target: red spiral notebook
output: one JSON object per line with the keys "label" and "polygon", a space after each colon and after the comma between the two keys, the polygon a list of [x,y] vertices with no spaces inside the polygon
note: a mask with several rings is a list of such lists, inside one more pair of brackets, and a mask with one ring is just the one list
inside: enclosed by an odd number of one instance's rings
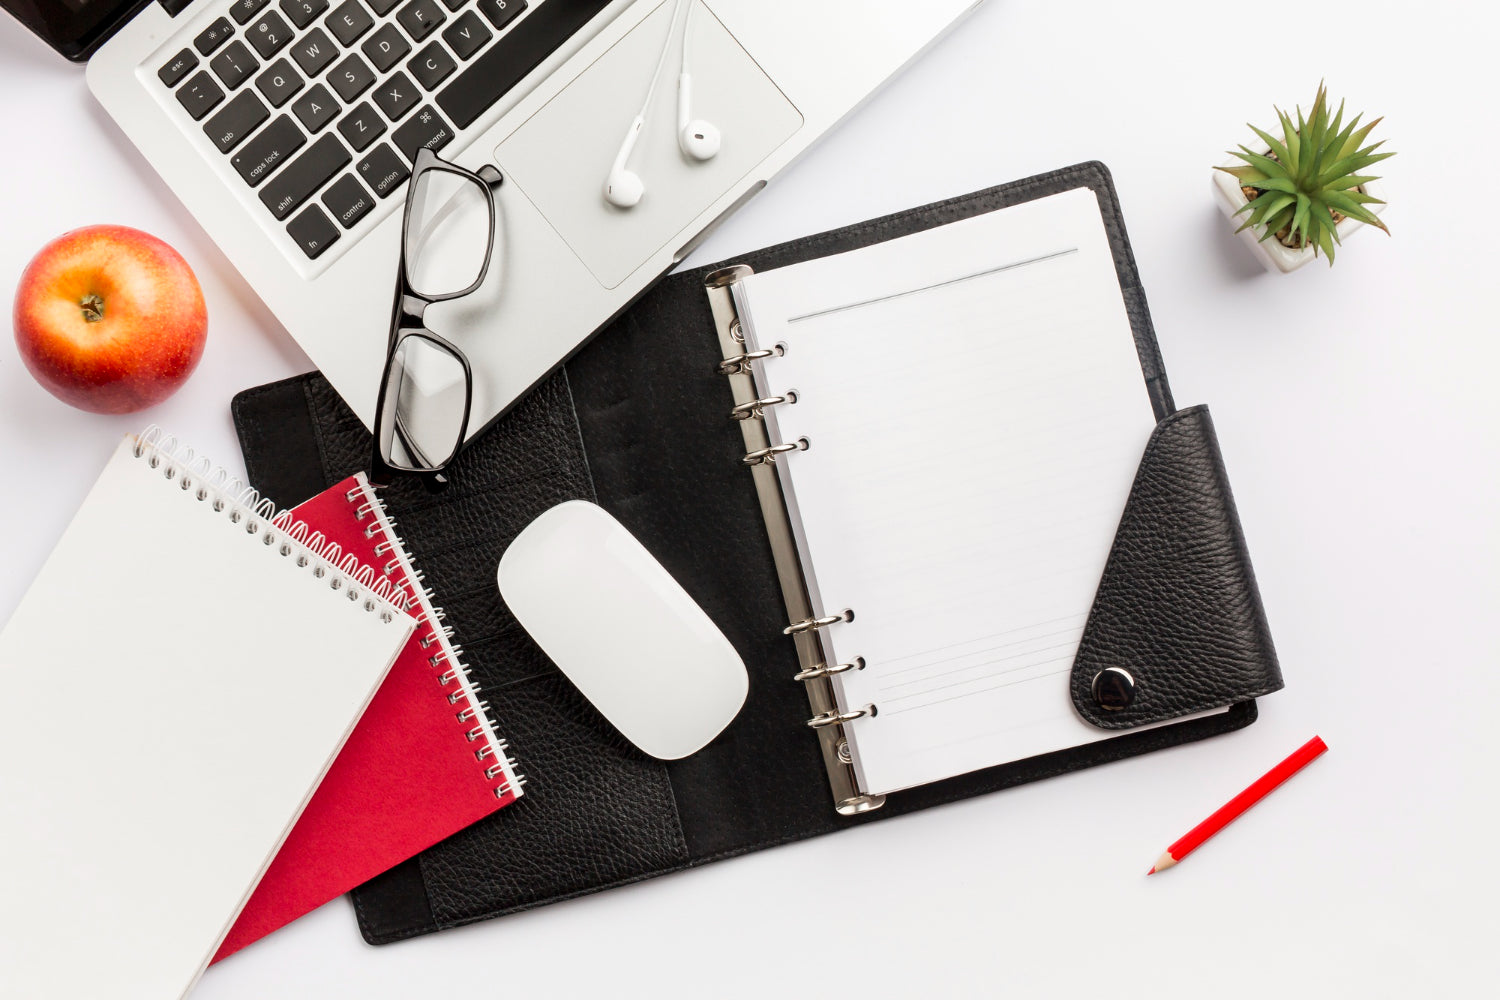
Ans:
{"label": "red spiral notebook", "polygon": [[416,629],[215,956],[220,960],[517,799],[524,783],[494,726],[447,627],[384,508],[362,473],[338,484],[295,508],[291,516],[307,525],[318,545],[335,545],[343,558],[382,570],[393,586],[404,590],[408,613],[417,621]]}

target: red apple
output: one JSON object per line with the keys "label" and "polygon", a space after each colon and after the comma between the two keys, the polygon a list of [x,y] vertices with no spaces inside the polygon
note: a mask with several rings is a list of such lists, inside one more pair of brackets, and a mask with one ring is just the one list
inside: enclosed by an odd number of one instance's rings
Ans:
{"label": "red apple", "polygon": [[126,414],[154,405],[169,397],[192,372],[202,356],[208,328],[202,291],[189,265],[173,248],[154,236],[125,226],[101,225],[72,230],[46,245],[29,264],[19,282],[14,307],[14,333],[22,359],[33,376],[56,397],[76,407],[97,413]]}

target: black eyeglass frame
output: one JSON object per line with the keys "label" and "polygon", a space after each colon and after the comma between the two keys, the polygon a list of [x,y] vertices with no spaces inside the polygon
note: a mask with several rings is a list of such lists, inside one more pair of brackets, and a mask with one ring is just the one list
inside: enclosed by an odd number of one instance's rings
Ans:
{"label": "black eyeglass frame", "polygon": [[[462,298],[475,292],[486,280],[494,251],[497,211],[494,192],[504,181],[496,167],[486,164],[476,172],[459,167],[423,147],[414,160],[403,211],[399,259],[386,356],[376,402],[370,481],[376,485],[386,485],[395,474],[409,473],[422,476],[430,488],[442,488],[448,482],[443,472],[462,448],[467,431],[473,396],[473,379],[471,363],[460,348],[425,325],[425,311],[431,304]],[[462,290],[431,296],[412,288],[407,250],[415,198],[424,175],[434,171],[447,172],[475,182],[484,193],[489,214],[484,260],[473,283]],[[409,466],[393,463],[387,445],[399,436],[407,452],[416,458],[422,454],[399,424],[396,405],[387,413],[387,394],[401,344],[409,338],[419,338],[450,355],[460,363],[464,374],[464,399],[462,417],[453,450],[443,461],[420,466]]]}

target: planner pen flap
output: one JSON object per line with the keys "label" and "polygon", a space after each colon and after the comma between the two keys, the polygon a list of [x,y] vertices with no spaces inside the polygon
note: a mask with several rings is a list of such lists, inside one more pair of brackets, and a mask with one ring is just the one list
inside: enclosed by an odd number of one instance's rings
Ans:
{"label": "planner pen flap", "polygon": [[1146,445],[1071,671],[1071,693],[1076,710],[1090,723],[1104,729],[1126,729],[1243,702],[1282,688],[1283,681],[1209,412],[1202,404],[1172,413],[1159,422]]}

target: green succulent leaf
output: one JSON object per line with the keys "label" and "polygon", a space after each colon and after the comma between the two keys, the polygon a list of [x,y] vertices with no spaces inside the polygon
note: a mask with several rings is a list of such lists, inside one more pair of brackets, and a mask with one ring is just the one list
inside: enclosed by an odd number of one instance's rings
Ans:
{"label": "green succulent leaf", "polygon": [[1245,147],[1241,147],[1241,152],[1234,154],[1248,165],[1259,171],[1265,176],[1283,176],[1286,172],[1284,164],[1263,154],[1254,152]]}
{"label": "green succulent leaf", "polygon": [[[1336,191],[1348,191],[1374,180],[1379,180],[1376,176],[1351,174],[1346,176],[1333,179],[1323,185],[1325,190]],[[1361,192],[1352,192],[1363,196]]]}
{"label": "green succulent leaf", "polygon": [[1335,252],[1334,247],[1337,240],[1336,230],[1329,229],[1322,232],[1320,241],[1317,245],[1326,256],[1331,267],[1335,257]]}
{"label": "green succulent leaf", "polygon": [[1295,195],[1302,189],[1291,179],[1283,177],[1268,177],[1248,185],[1263,191],[1275,191]]}
{"label": "green succulent leaf", "polygon": [[1251,125],[1252,131],[1263,141],[1274,155],[1283,163],[1287,162],[1290,158],[1286,145],[1267,133]]}
{"label": "green succulent leaf", "polygon": [[1263,179],[1266,175],[1256,168],[1247,165],[1235,167],[1216,167],[1215,169],[1234,176],[1240,183],[1242,187],[1255,180]]}

